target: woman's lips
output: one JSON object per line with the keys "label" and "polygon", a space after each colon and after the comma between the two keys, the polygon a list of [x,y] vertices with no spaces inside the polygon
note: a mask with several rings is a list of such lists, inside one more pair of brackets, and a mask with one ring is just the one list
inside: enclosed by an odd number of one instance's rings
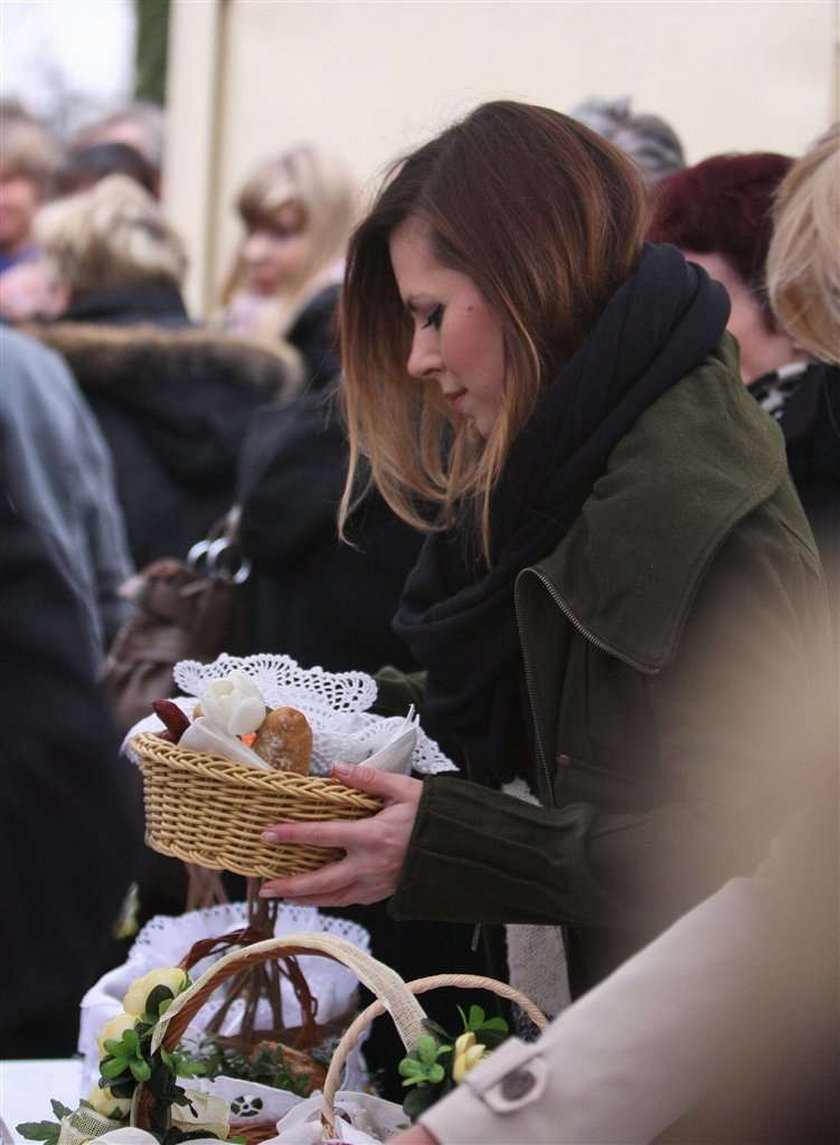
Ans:
{"label": "woman's lips", "polygon": [[456,391],[452,391],[445,394],[447,399],[456,410],[460,408],[460,404],[467,393],[467,389],[461,389]]}

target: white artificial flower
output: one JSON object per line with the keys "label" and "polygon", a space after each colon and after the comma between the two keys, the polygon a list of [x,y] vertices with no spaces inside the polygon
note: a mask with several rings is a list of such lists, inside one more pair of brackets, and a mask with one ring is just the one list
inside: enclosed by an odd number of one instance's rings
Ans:
{"label": "white artificial flower", "polygon": [[266,707],[258,688],[250,678],[236,669],[225,678],[211,682],[201,695],[199,703],[204,716],[221,731],[233,736],[245,735],[256,731],[265,718]]}
{"label": "white artificial flower", "polygon": [[188,975],[183,969],[176,967],[163,967],[151,971],[144,976],[133,981],[123,999],[123,1007],[127,1014],[131,1015],[140,1016],[146,1011],[148,997],[156,987],[161,986],[167,987],[176,996],[189,985],[190,981]]}

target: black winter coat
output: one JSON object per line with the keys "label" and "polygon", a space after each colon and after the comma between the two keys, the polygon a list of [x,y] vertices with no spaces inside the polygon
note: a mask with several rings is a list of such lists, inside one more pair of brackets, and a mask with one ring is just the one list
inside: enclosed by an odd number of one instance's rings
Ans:
{"label": "black winter coat", "polygon": [[[182,557],[230,507],[234,498],[238,456],[250,418],[258,407],[283,399],[290,375],[284,350],[267,348],[227,335],[192,328],[100,323],[102,309],[96,308],[96,324],[64,321],[38,327],[31,332],[64,355],[99,422],[113,455],[118,495],[125,516],[131,554],[137,567],[164,556]],[[130,321],[130,307],[115,307],[115,311]]]}
{"label": "black winter coat", "polygon": [[14,506],[0,426],[0,789],[0,868],[3,872],[0,905],[4,939],[0,946],[0,1058],[69,1056],[75,1049],[80,997],[97,977],[123,897],[137,873],[142,835],[141,794],[134,769],[117,758],[118,740],[95,679],[83,607],[49,540],[33,519]]}
{"label": "black winter coat", "polygon": [[243,550],[254,564],[251,652],[285,652],[306,667],[317,664],[330,671],[359,670],[374,672],[386,663],[410,670],[415,664],[407,648],[391,630],[391,622],[407,574],[417,558],[421,537],[396,518],[377,494],[369,494],[350,524],[356,548],[338,541],[336,516],[346,474],[347,448],[341,420],[329,395],[308,393],[288,407],[264,411],[256,416],[243,451],[240,493],[243,508],[240,532]]}
{"label": "black winter coat", "polygon": [[829,597],[834,616],[837,645],[840,650],[840,368],[820,363],[813,363],[798,371],[790,369],[759,378],[749,385],[748,390],[778,422],[784,434],[789,470],[815,537],[829,586]]}

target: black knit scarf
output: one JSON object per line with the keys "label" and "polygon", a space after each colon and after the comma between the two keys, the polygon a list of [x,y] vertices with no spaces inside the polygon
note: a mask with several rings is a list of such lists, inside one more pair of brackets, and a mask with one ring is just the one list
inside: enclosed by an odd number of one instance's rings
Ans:
{"label": "black knit scarf", "polygon": [[559,369],[512,448],[491,502],[491,568],[478,564],[469,526],[429,537],[407,582],[394,626],[428,674],[425,709],[432,733],[455,741],[468,754],[472,777],[495,784],[527,772],[520,655],[513,603],[513,585],[518,572],[552,552],[579,513],[615,446],[649,406],[712,351],[724,332],[730,305],[725,290],[671,246],[646,245],[636,272],[615,292],[584,345]]}

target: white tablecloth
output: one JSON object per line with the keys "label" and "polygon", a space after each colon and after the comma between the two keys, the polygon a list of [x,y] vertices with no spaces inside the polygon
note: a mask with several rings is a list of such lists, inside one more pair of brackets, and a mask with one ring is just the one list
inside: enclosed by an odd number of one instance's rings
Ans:
{"label": "white tablecloth", "polygon": [[16,1133],[15,1126],[22,1121],[55,1120],[49,1101],[54,1098],[71,1108],[76,1108],[80,1097],[81,1073],[82,1064],[80,1060],[0,1061],[0,1116],[11,1134],[12,1140],[17,1143],[25,1140]]}

